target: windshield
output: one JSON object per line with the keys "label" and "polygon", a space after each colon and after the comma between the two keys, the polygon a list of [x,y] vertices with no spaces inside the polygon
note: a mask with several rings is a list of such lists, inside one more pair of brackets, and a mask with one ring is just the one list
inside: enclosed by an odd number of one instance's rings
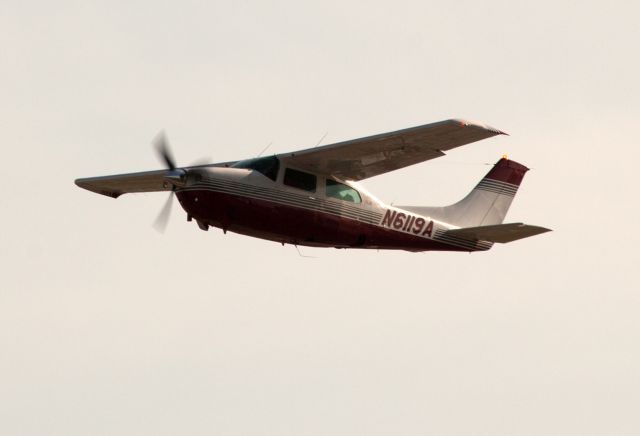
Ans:
{"label": "windshield", "polygon": [[267,177],[276,182],[279,168],[279,159],[275,156],[269,156],[271,157],[266,157],[243,160],[235,163],[231,168],[236,168],[251,169],[257,171]]}

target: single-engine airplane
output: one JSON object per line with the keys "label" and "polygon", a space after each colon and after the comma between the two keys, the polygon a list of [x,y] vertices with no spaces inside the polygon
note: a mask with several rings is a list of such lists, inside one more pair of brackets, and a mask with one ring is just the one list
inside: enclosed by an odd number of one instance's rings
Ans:
{"label": "single-engine airplane", "polygon": [[550,231],[546,228],[520,223],[502,223],[528,167],[502,157],[468,195],[457,203],[445,207],[393,206],[383,203],[365,190],[358,182],[364,179],[442,156],[444,152],[463,145],[505,133],[487,125],[456,119],[452,119],[406,129],[288,153],[237,161],[185,167],[177,167],[163,133],[153,142],[167,168],[162,170],[77,179],[75,183],[82,188],[114,198],[126,193],[170,191],[169,198],[159,217],[158,223],[165,226],[174,193],[186,212],[188,221],[195,220],[199,228],[206,231],[211,227],[286,244],[320,247],[375,249],[399,249],[417,252],[430,250],[471,252],[488,250],[495,242],[504,243]]}

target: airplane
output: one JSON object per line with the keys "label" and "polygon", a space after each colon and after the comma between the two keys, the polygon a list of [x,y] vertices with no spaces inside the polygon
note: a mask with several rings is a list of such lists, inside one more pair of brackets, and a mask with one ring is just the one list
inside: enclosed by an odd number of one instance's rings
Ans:
{"label": "airplane", "polygon": [[113,198],[126,193],[169,191],[169,197],[156,223],[159,228],[166,226],[174,194],[187,214],[187,221],[195,220],[199,228],[205,231],[212,227],[236,233],[297,246],[420,251],[451,251],[472,252],[489,250],[494,243],[505,243],[551,231],[545,228],[521,223],[502,223],[528,167],[503,156],[465,198],[454,204],[442,207],[408,206],[394,206],[383,203],[360,185],[361,180],[442,156],[453,148],[505,133],[484,124],[457,119],[451,119],[424,125],[303,150],[243,160],[185,167],[178,167],[169,148],[166,136],[161,133],[154,141],[155,148],[167,167],[161,170],[76,179],[76,186]]}

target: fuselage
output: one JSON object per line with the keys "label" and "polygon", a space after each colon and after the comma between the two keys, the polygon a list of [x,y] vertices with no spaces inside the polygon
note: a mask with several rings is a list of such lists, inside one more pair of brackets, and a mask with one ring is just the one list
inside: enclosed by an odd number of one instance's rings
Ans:
{"label": "fuselage", "polygon": [[305,246],[374,249],[399,249],[413,251],[437,250],[442,251],[477,251],[490,249],[491,244],[483,241],[470,241],[449,236],[444,232],[456,227],[418,214],[384,204],[357,184],[318,174],[313,174],[292,168],[282,167],[276,162],[275,168],[259,167],[255,164],[239,165],[235,167],[216,167],[199,170],[197,178],[175,192],[189,219],[195,219],[203,230],[211,226],[228,231],[278,242]]}

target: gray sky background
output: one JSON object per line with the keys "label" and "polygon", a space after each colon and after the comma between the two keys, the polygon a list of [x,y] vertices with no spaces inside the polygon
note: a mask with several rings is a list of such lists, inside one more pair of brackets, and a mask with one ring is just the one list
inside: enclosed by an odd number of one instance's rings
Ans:
{"label": "gray sky background", "polygon": [[[426,435],[637,435],[640,431],[640,283],[638,269],[638,120],[640,116],[638,2],[436,2],[151,2],[5,2],[0,3],[0,125],[4,188],[0,203],[0,433],[4,435],[242,435]],[[272,141],[271,153],[311,147],[328,131],[324,144],[453,117],[480,120],[512,134],[463,147],[440,159],[366,181],[363,185],[383,200],[400,204],[443,205],[460,199],[504,152],[531,168],[506,219],[551,227],[555,232],[474,254],[353,251],[302,248],[316,259],[300,258],[294,248],[214,230],[204,234],[175,206],[167,233],[159,235],[150,227],[166,197],[162,194],[127,196],[114,200],[81,190],[72,183],[78,177],[160,168],[149,143],[160,129],[166,129],[178,161],[184,165],[203,157],[221,161],[255,156]]]}

